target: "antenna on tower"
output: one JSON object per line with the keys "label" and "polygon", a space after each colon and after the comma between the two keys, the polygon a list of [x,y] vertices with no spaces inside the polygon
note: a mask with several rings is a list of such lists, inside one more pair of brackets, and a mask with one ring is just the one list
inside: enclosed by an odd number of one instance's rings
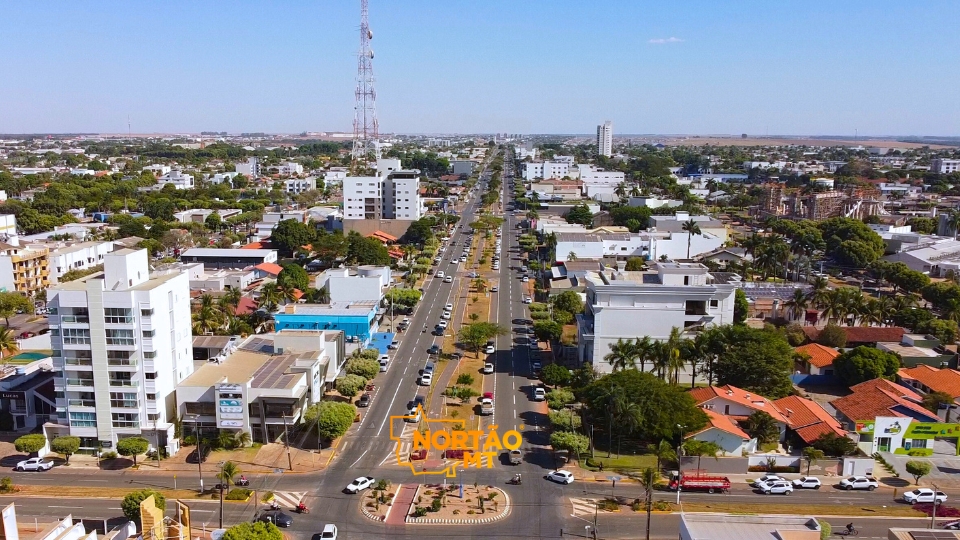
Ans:
{"label": "antenna on tower", "polygon": [[130,118],[129,113],[128,115],[128,137],[132,136],[132,134]]}
{"label": "antenna on tower", "polygon": [[374,54],[370,44],[373,34],[369,27],[368,14],[368,0],[360,0],[361,8],[360,37],[360,47],[358,53],[358,71],[357,78],[353,142],[352,157],[355,172],[366,159],[371,150],[378,159],[380,155],[378,123],[376,113],[376,96],[372,63]]}

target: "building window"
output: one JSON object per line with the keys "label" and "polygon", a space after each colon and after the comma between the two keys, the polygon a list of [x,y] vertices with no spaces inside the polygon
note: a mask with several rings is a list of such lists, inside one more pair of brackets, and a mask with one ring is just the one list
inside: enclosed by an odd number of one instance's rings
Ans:
{"label": "building window", "polygon": [[108,345],[135,346],[134,332],[133,330],[125,329],[105,329],[106,339],[106,344]]}
{"label": "building window", "polygon": [[711,300],[710,303],[710,307],[715,308],[719,306],[719,301],[717,300]]}
{"label": "building window", "polygon": [[146,317],[152,316],[154,314],[154,310],[152,309],[142,309],[141,312],[141,316]]}
{"label": "building window", "polygon": [[139,413],[112,413],[112,423],[114,428],[139,428]]}
{"label": "building window", "polygon": [[156,394],[151,393],[147,393],[146,395],[146,399],[148,400],[155,401],[156,399]]}
{"label": "building window", "polygon": [[142,333],[143,338],[153,338],[155,335],[155,331],[153,330],[143,330]]}
{"label": "building window", "polygon": [[685,315],[706,315],[706,301],[686,301],[685,306]]}
{"label": "building window", "polygon": [[142,356],[146,359],[152,359],[156,358],[156,352],[154,351],[144,351]]}
{"label": "building window", "polygon": [[145,374],[145,378],[148,380],[152,380],[156,379],[156,372],[148,372],[146,373]]}
{"label": "building window", "polygon": [[110,392],[110,406],[120,408],[138,408],[139,405],[136,393]]}
{"label": "building window", "polygon": [[[90,344],[90,331],[87,329],[79,329],[67,328],[62,330],[64,344],[81,345],[86,344]],[[54,329],[50,332],[53,336]]]}
{"label": "building window", "polygon": [[71,427],[96,427],[96,414],[91,412],[69,412]]}
{"label": "building window", "polygon": [[128,308],[105,308],[104,312],[105,316],[105,323],[110,324],[133,324],[132,310]]}

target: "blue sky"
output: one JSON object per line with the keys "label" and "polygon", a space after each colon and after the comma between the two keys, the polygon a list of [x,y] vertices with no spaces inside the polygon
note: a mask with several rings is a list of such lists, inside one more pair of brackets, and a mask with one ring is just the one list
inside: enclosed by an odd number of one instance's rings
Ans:
{"label": "blue sky", "polygon": [[[381,131],[409,133],[499,132],[540,133],[591,133],[602,120],[613,120],[616,133],[781,134],[960,135],[960,2],[953,0],[858,0],[624,1],[602,0],[369,0]],[[0,15],[0,132],[126,132],[128,114],[135,132],[259,131],[282,132],[351,130],[358,41],[359,0],[243,1],[85,1],[7,2]]]}

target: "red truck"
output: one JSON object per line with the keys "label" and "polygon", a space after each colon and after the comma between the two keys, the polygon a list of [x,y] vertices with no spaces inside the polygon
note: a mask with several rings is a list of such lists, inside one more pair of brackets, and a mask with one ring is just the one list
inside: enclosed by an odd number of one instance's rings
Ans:
{"label": "red truck", "polygon": [[701,474],[694,473],[694,474],[685,473],[681,475],[674,473],[669,483],[669,488],[674,491],[678,490],[678,486],[684,491],[705,491],[709,493],[720,492],[727,492],[731,486],[730,480],[726,477]]}

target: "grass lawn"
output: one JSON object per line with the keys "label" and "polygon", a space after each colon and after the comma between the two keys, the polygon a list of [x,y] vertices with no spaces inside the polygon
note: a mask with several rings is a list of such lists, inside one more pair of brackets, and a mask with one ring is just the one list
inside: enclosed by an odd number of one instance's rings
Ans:
{"label": "grass lawn", "polygon": [[577,344],[577,325],[573,324],[568,325],[564,325],[561,338],[561,343],[566,344],[573,345]]}
{"label": "grass lawn", "polygon": [[652,455],[632,455],[620,454],[619,458],[615,452],[608,459],[606,451],[602,451],[598,449],[595,453],[595,457],[591,458],[587,458],[581,463],[581,467],[594,471],[598,471],[598,466],[601,462],[604,467],[604,471],[612,471],[618,469],[643,469],[649,467],[656,467],[656,457]]}
{"label": "grass lawn", "polygon": [[777,442],[770,442],[768,443],[764,443],[760,444],[760,450],[763,452],[769,452],[777,450],[779,446]]}

